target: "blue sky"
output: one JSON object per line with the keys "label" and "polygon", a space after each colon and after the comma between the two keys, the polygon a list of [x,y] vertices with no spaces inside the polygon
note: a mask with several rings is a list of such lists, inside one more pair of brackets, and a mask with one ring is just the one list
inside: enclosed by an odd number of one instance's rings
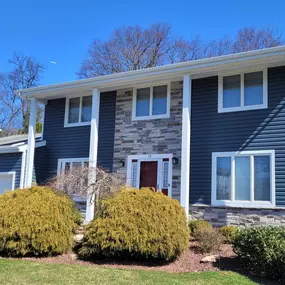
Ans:
{"label": "blue sky", "polygon": [[[0,19],[1,32],[0,49],[0,72],[7,72],[10,67],[7,62],[14,50],[29,55],[34,56],[47,67],[40,84],[49,84],[73,80],[77,79],[76,73],[87,54],[88,48],[94,39],[107,39],[115,28],[138,24],[144,27],[160,22],[171,24],[175,35],[190,39],[196,35],[200,35],[205,40],[215,39],[225,35],[230,36],[236,33],[238,29],[246,26],[265,27],[270,26],[283,32],[283,40],[285,36],[285,23],[284,19],[285,1],[281,0],[241,0],[237,1],[221,0],[205,0],[201,1],[185,0],[111,0],[80,0],[1,0],[0,5],[1,14]],[[51,64],[50,61],[57,61],[56,65]]]}

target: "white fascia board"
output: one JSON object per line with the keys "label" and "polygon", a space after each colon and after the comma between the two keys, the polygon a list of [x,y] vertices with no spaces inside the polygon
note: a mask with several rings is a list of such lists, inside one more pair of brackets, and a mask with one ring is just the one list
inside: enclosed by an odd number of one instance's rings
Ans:
{"label": "white fascia board", "polygon": [[[4,146],[0,147],[0,154],[9,153],[14,153],[23,152],[27,150],[27,144],[23,145],[21,145],[15,146],[16,145],[8,146]],[[36,142],[35,146],[36,148],[44,146],[46,146],[46,141],[39,141],[41,142]]]}
{"label": "white fascia board", "polygon": [[263,65],[268,64],[271,62],[285,62],[285,46],[278,47],[270,48],[259,50],[246,52],[227,55],[172,64],[145,69],[124,72],[108,75],[57,84],[20,90],[15,91],[16,93],[20,93],[25,97],[33,97],[45,99],[51,95],[64,94],[73,91],[98,88],[98,89],[103,90],[109,88],[117,89],[119,87],[127,84],[143,82],[147,80],[158,80],[162,78],[181,77],[186,74],[191,75],[194,79],[196,75],[203,74],[214,71],[218,73],[226,68],[237,65],[247,66],[259,64]]}

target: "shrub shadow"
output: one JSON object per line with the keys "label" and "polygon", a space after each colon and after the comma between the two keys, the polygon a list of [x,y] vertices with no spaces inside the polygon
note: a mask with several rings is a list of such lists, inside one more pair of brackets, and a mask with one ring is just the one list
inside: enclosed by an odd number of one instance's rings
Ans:
{"label": "shrub shadow", "polygon": [[240,263],[238,257],[220,257],[220,259],[216,261],[213,265],[220,270],[225,271],[232,271],[240,274],[245,276],[258,284],[269,285],[282,284],[276,281],[266,279],[268,278],[259,277],[255,276],[249,272],[241,268]]}

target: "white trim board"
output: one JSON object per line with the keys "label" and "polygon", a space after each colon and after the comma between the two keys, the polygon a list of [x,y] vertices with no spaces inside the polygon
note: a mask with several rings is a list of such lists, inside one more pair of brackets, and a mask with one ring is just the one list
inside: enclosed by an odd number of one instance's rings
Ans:
{"label": "white trim board", "polygon": [[[275,150],[257,150],[255,151],[226,152],[216,152],[212,153],[212,178],[211,201],[211,205],[214,206],[241,207],[252,208],[271,208],[275,207],[276,203],[275,182]],[[252,157],[259,156],[263,156],[265,155],[270,156],[270,201],[254,201],[254,170],[253,161]],[[234,199],[235,191],[234,179],[235,175],[235,161],[232,157],[237,157],[240,156],[250,156],[250,201],[239,201]],[[216,200],[216,186],[217,181],[216,177],[217,171],[217,157],[231,157],[231,200]]]}
{"label": "white trim board", "polygon": [[132,170],[132,160],[136,160],[138,161],[137,168],[137,186],[139,185],[140,177],[140,163],[146,161],[157,161],[158,163],[158,178],[157,176],[158,187],[157,191],[161,191],[162,190],[163,180],[162,169],[163,159],[168,159],[169,161],[168,178],[168,185],[169,183],[168,192],[168,196],[172,198],[172,173],[173,167],[172,162],[173,154],[148,154],[144,155],[128,155],[127,160],[127,171],[126,184],[130,186],[131,186]]}
{"label": "white trim board", "polygon": [[[28,146],[26,143],[19,143],[9,146],[0,146],[0,154],[9,153],[14,153],[23,152],[27,150]],[[35,143],[35,148],[46,146],[46,141],[40,141]]]}

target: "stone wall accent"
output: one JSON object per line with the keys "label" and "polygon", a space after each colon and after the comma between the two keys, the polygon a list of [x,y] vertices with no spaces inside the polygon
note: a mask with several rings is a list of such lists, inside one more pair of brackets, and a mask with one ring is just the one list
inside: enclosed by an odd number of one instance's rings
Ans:
{"label": "stone wall accent", "polygon": [[203,219],[210,222],[213,226],[218,227],[226,225],[233,225],[243,227],[259,226],[264,225],[281,226],[285,226],[285,208],[274,208],[270,209],[252,208],[221,207],[216,207],[204,205],[203,206],[197,205],[191,205],[190,208],[190,219]]}
{"label": "stone wall accent", "polygon": [[[178,165],[173,165],[172,192],[172,197],[176,199],[180,199],[180,175],[181,153],[182,119],[182,100],[183,82],[171,82],[170,114],[170,118],[148,120],[132,121],[132,106],[133,90],[131,89],[117,90],[116,114],[114,152],[113,167],[114,172],[126,177],[127,171],[127,159],[128,155],[148,154],[162,154],[171,153],[179,160]],[[119,167],[118,162],[121,160],[125,161],[125,167]]]}

